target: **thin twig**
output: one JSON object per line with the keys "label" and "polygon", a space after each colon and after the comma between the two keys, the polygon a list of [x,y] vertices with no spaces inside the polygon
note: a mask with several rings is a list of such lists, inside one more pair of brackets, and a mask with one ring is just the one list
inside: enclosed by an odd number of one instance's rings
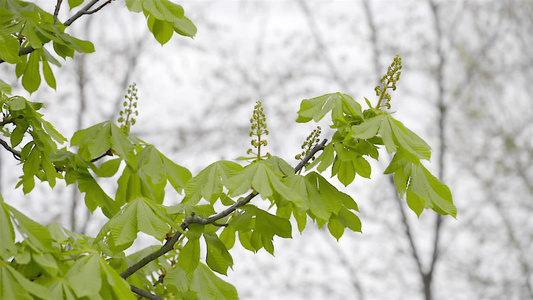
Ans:
{"label": "thin twig", "polygon": [[21,153],[19,151],[15,150],[8,145],[4,140],[0,139],[0,144],[7,150],[12,153],[15,158],[16,159],[20,161],[21,159]]}
{"label": "thin twig", "polygon": [[112,150],[113,149],[108,149],[106,152],[99,156],[95,158],[91,159],[91,162],[95,162],[102,158],[106,156],[111,156],[113,155]]}
{"label": "thin twig", "polygon": [[54,20],[54,25],[56,25],[58,17],[58,16],[62,2],[64,0],[57,0],[57,2],[54,12],[53,16]]}
{"label": "thin twig", "polygon": [[79,18],[87,13],[96,3],[100,1],[101,0],[92,0],[85,6],[81,9],[64,23],[63,24],[68,27],[70,25]]}
{"label": "thin twig", "polygon": [[158,300],[163,300],[164,298],[158,296],[143,290],[132,285],[130,285],[132,291],[137,294],[141,296],[149,299]]}
{"label": "thin twig", "polygon": [[100,10],[107,5],[113,1],[115,0],[108,0],[108,1],[101,5],[97,8],[90,11],[88,11],[83,15],[87,15],[95,13]]}
{"label": "thin twig", "polygon": [[[187,229],[189,225],[193,223],[206,225],[207,224],[213,224],[217,221],[227,216],[233,212],[238,208],[245,205],[258,195],[257,192],[253,191],[244,198],[238,201],[223,211],[218,213],[215,215],[205,219],[195,216],[193,213],[184,220],[180,226],[183,231]],[[178,232],[159,249],[149,254],[120,274],[122,278],[126,279],[140,269],[152,261],[174,249],[174,245],[182,235],[182,232]],[[301,170],[318,151],[323,150],[327,141],[325,138],[320,144],[315,146],[310,152],[295,168],[295,173]]]}

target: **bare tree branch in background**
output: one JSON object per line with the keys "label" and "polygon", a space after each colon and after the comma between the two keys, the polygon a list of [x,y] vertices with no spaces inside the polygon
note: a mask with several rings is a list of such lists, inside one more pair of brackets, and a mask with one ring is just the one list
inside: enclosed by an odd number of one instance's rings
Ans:
{"label": "bare tree branch in background", "polygon": [[338,70],[326,46],[322,36],[320,33],[313,16],[305,0],[298,0],[297,2],[301,8],[307,20],[309,28],[317,46],[317,49],[323,60],[330,72],[331,76],[339,85],[343,90],[344,93],[350,91],[348,83],[345,80],[345,76],[342,76]]}

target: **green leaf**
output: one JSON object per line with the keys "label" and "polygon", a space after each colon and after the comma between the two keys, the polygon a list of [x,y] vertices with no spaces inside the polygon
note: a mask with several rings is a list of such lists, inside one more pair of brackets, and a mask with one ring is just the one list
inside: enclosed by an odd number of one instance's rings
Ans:
{"label": "green leaf", "polygon": [[291,166],[284,160],[279,157],[275,156],[271,156],[271,157],[263,161],[270,166],[273,171],[279,174],[281,174],[285,176],[290,176],[295,174],[294,168]]}
{"label": "green leaf", "polygon": [[36,50],[29,54],[29,59],[24,72],[22,79],[22,85],[30,94],[36,91],[40,85],[41,79],[39,69],[39,64],[41,56],[42,51]]}
{"label": "green leaf", "polygon": [[411,176],[411,171],[413,164],[406,158],[403,155],[405,151],[400,149],[394,156],[388,167],[386,169],[384,173],[386,174],[390,174],[394,173],[394,179],[395,185],[401,197],[403,197],[406,192],[410,176]]}
{"label": "green leaf", "polygon": [[48,122],[44,120],[41,120],[43,128],[50,136],[52,138],[59,143],[62,143],[67,141],[67,139],[63,136]]}
{"label": "green leaf", "polygon": [[322,172],[326,170],[327,168],[333,164],[335,155],[334,147],[334,143],[329,143],[329,144],[325,146],[322,152],[319,157],[314,160],[313,162],[306,166],[306,170],[309,170],[318,164],[317,170],[318,172]]}
{"label": "green leaf", "polygon": [[362,232],[362,225],[360,220],[358,216],[344,207],[339,211],[337,218],[340,223],[343,226],[350,229],[355,232]]}
{"label": "green leaf", "polygon": [[301,196],[289,189],[281,180],[281,175],[274,172],[269,165],[262,161],[252,163],[252,164],[244,168],[244,169],[241,173],[234,176],[228,181],[227,186],[231,196],[237,196],[245,193],[252,188],[260,194],[265,199],[273,196],[274,191],[289,201],[301,201]]}
{"label": "green leaf", "polygon": [[121,206],[122,205],[129,202],[134,199],[138,197],[144,196],[143,189],[143,184],[142,180],[137,173],[133,167],[127,165],[124,169],[122,174],[118,180],[118,186],[115,198],[117,203]]}
{"label": "green leaf", "polygon": [[255,213],[256,215],[255,230],[261,235],[269,237],[270,239],[275,235],[285,238],[292,238],[292,230],[290,222],[286,219],[273,215],[263,210],[257,209]]}
{"label": "green leaf", "polygon": [[441,182],[428,171],[422,164],[412,167],[411,178],[407,192],[407,196],[410,197],[413,207],[417,208],[424,201],[425,203],[424,208],[431,208],[441,214],[448,214],[456,218],[457,210],[455,206],[454,206],[451,193],[448,187]]}
{"label": "green leaf", "polygon": [[319,174],[315,172],[311,172],[305,176],[307,181],[307,187],[310,200],[310,212],[315,216],[325,221],[329,220],[332,214],[337,214],[341,208],[345,197],[350,197],[339,191]]}
{"label": "green leaf", "polygon": [[119,275],[114,269],[97,254],[92,254],[78,259],[74,265],[70,269],[65,276],[77,297],[78,298],[88,297],[90,299],[136,299],[130,291],[130,285],[123,279]]}
{"label": "green leaf", "polygon": [[47,60],[45,58],[43,53],[42,65],[43,67],[43,74],[46,82],[51,88],[56,89],[56,81],[53,73]]}
{"label": "green leaf", "polygon": [[138,166],[142,174],[150,178],[153,183],[157,183],[166,182],[166,171],[161,155],[154,146],[148,145],[138,153],[137,158],[138,162]]}
{"label": "green leaf", "polygon": [[107,121],[106,123],[109,124],[111,133],[111,146],[114,151],[118,153],[118,155],[131,165],[135,165],[134,147],[130,141],[124,133],[111,121]]}
{"label": "green leaf", "polygon": [[37,298],[42,299],[51,299],[48,289],[27,279],[15,269],[7,264],[3,263],[0,263],[0,299],[33,299]]}
{"label": "green leaf", "polygon": [[407,190],[406,200],[409,207],[412,211],[416,213],[419,218],[420,216],[423,211],[425,207],[425,200],[416,194],[410,189]]}
{"label": "green leaf", "polygon": [[138,13],[142,11],[142,4],[144,0],[126,0],[126,4],[129,10],[133,12],[137,12]]}
{"label": "green leaf", "polygon": [[332,236],[336,238],[337,241],[341,238],[344,232],[344,228],[345,228],[338,220],[336,216],[332,214],[329,220],[328,225],[328,229]]}
{"label": "green leaf", "polygon": [[170,39],[172,36],[174,31],[173,28],[172,23],[165,21],[157,19],[151,15],[147,18],[148,26],[149,30],[150,30],[158,42],[162,45],[166,44]]}
{"label": "green leaf", "polygon": [[122,161],[121,157],[104,162],[99,168],[97,173],[96,173],[98,177],[110,177],[114,175],[115,175],[119,168]]}
{"label": "green leaf", "polygon": [[355,178],[356,173],[354,163],[352,160],[346,161],[341,160],[343,159],[337,159],[334,163],[332,169],[332,176],[337,175],[338,178],[341,183],[346,186],[350,184]]}
{"label": "green leaf", "polygon": [[377,134],[384,117],[383,115],[379,115],[375,117],[367,120],[360,124],[352,126],[350,134],[352,138],[364,139],[368,139],[375,136]]}
{"label": "green leaf", "polygon": [[291,201],[294,205],[298,211],[307,211],[309,208],[309,195],[307,189],[307,185],[305,177],[298,175],[294,175],[283,179],[283,183],[292,191],[299,195],[299,201]]}
{"label": "green leaf", "polygon": [[0,92],[7,94],[11,94],[11,86],[2,80],[0,78]]}
{"label": "green leaf", "polygon": [[197,31],[197,27],[186,17],[181,17],[183,18],[179,18],[179,20],[173,22],[172,25],[175,32],[183,36],[192,37],[196,35]]}
{"label": "green leaf", "polygon": [[[412,131],[408,129],[400,122],[396,120],[389,115],[385,116],[381,126],[379,132],[382,137],[388,152],[391,153],[396,151],[397,147],[403,148],[406,151],[414,156],[418,159],[424,159],[429,160],[431,156],[431,149],[428,144]],[[411,162],[416,163],[416,160]]]}
{"label": "green leaf", "polygon": [[362,116],[361,108],[360,105],[347,95],[339,93],[331,93],[333,94],[328,94],[308,100],[304,100],[301,102],[300,109],[298,112],[299,117],[297,118],[296,122],[303,123],[313,120],[316,122],[320,121],[326,114],[332,111],[332,119],[341,118],[344,111],[354,116]]}
{"label": "green leaf", "polygon": [[234,248],[233,247],[235,243],[235,234],[236,232],[234,227],[232,226],[227,226],[222,232],[219,237],[220,239],[224,244],[228,250],[232,248]]}
{"label": "green leaf", "polygon": [[0,33],[0,58],[8,63],[14,64],[21,61],[19,57],[20,44],[16,38],[8,34]]}
{"label": "green leaf", "polygon": [[71,10],[76,7],[80,5],[85,1],[83,0],[68,0],[68,2],[70,10]]}
{"label": "green leaf", "polygon": [[222,300],[226,299],[229,300],[238,299],[238,295],[235,287],[228,283],[222,280],[211,271],[208,267],[201,263],[200,263],[198,267],[194,272],[191,283],[191,290],[198,292],[198,294],[200,299],[213,299]]}
{"label": "green leaf", "polygon": [[156,18],[160,20],[168,21],[172,22],[180,20],[179,19],[184,17],[184,11],[181,6],[171,2],[167,0],[144,0],[142,3],[143,9],[147,12]]}
{"label": "green leaf", "polygon": [[46,176],[46,179],[49,183],[50,188],[54,188],[56,183],[56,178],[60,176],[59,175],[56,170],[55,167],[48,156],[44,154],[41,158],[41,167],[44,171]]}
{"label": "green leaf", "polygon": [[16,254],[15,239],[15,234],[12,222],[10,216],[10,206],[4,203],[1,194],[0,196],[0,257],[5,260],[6,260]]}
{"label": "green leaf", "polygon": [[88,161],[101,155],[110,149],[111,149],[129,164],[133,166],[137,166],[133,150],[134,148],[132,144],[124,133],[111,121],[106,121],[82,130],[75,132],[71,140],[71,146],[78,146],[79,148],[78,155]]}
{"label": "green leaf", "polygon": [[355,169],[357,173],[358,174],[363,177],[366,178],[370,178],[371,176],[371,167],[369,163],[365,159],[361,157],[357,157],[354,162]]}
{"label": "green leaf", "polygon": [[191,274],[196,270],[199,265],[200,255],[200,244],[198,239],[189,239],[185,245],[179,253],[178,260],[178,266],[184,270],[187,274]]}
{"label": "green leaf", "polygon": [[102,289],[99,294],[105,299],[117,299],[134,300],[138,298],[131,292],[131,288],[129,284],[118,274],[116,270],[112,268],[110,264],[98,256],[100,267],[100,272],[102,279]]}
{"label": "green leaf", "polygon": [[223,275],[227,275],[227,269],[233,265],[233,260],[226,247],[224,243],[214,234],[210,234],[204,233],[203,235],[207,245],[207,253],[206,262],[209,267],[213,270]]}
{"label": "green leaf", "polygon": [[177,292],[184,293],[189,290],[189,281],[187,277],[187,273],[180,268],[175,266],[169,271],[168,271],[164,278],[164,282],[171,292]]}
{"label": "green leaf", "polygon": [[228,161],[219,161],[210,165],[203,170],[196,176],[188,181],[185,190],[187,196],[184,200],[184,202],[194,205],[198,203],[202,197],[212,203],[219,197],[222,192],[223,185],[228,185],[229,178],[238,173],[242,172],[243,168],[238,164]]}
{"label": "green leaf", "polygon": [[141,231],[160,240],[163,239],[170,228],[166,222],[162,220],[154,210],[154,205],[149,199],[142,197],[138,197],[129,203],[117,214],[107,222],[98,235],[99,240],[109,232],[116,246],[119,247],[131,244],[137,237],[137,233]]}
{"label": "green leaf", "polygon": [[79,147],[78,155],[84,159],[89,161],[90,160],[101,155],[111,148],[111,133],[109,129],[109,122],[104,122],[92,126],[86,129],[78,130],[80,131],[75,132],[71,139],[70,145]]}
{"label": "green leaf", "polygon": [[71,59],[74,55],[74,49],[73,49],[55,41],[53,41],[53,46],[54,50],[58,55],[64,59],[66,59],[66,57],[71,57]]}
{"label": "green leaf", "polygon": [[108,196],[98,184],[94,178],[86,171],[77,174],[76,178],[80,192],[85,193],[85,202],[88,209],[92,212],[99,206],[106,217],[111,218],[119,211],[119,205]]}
{"label": "green leaf", "polygon": [[166,171],[167,179],[178,193],[181,193],[192,176],[190,171],[184,167],[178,165],[169,159],[165,156],[163,154],[159,153],[164,165]]}

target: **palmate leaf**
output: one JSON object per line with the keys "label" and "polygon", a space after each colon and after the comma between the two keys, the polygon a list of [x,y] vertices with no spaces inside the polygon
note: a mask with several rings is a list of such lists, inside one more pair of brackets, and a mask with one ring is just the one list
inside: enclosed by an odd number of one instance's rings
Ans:
{"label": "palmate leaf", "polygon": [[71,139],[71,146],[78,146],[79,148],[78,155],[88,161],[101,155],[110,149],[116,153],[130,165],[136,166],[135,156],[133,152],[134,147],[125,134],[111,121],[106,121],[76,132]]}
{"label": "palmate leaf", "polygon": [[303,123],[313,120],[316,122],[320,121],[325,115],[331,111],[333,120],[343,118],[343,113],[345,112],[353,116],[362,116],[361,106],[348,95],[339,93],[332,93],[311,99],[302,101],[296,122]]}
{"label": "palmate leaf", "polygon": [[357,206],[353,200],[347,195],[339,191],[324,178],[319,174],[315,172],[311,172],[305,176],[307,181],[306,185],[308,193],[310,205],[310,211],[316,218],[320,218],[324,221],[328,221],[332,214],[337,214],[345,201],[350,208],[354,207],[357,208]]}
{"label": "palmate leaf", "polygon": [[410,208],[419,216],[425,208],[432,209],[440,214],[448,214],[456,218],[457,210],[453,203],[452,195],[448,187],[441,182],[434,176],[420,163],[414,165],[408,157],[411,155],[404,150],[400,150],[395,155],[393,159],[385,171],[385,175],[394,173],[395,184],[397,189],[401,196],[407,195],[406,199]]}
{"label": "palmate leaf", "polygon": [[224,243],[220,240],[216,234],[204,233],[203,236],[205,240],[207,247],[207,253],[206,262],[209,267],[213,270],[223,275],[227,275],[227,268],[233,266],[233,260]]}
{"label": "palmate leaf", "polygon": [[22,234],[25,238],[29,246],[34,250],[40,252],[48,252],[52,251],[52,239],[50,233],[46,227],[32,220],[14,208],[9,205],[9,209],[13,215],[13,216],[16,221],[17,228]]}
{"label": "palmate leaf", "polygon": [[45,287],[35,283],[27,279],[15,269],[7,264],[1,262],[0,267],[0,299],[48,299],[52,299],[49,290]]}
{"label": "palmate leaf", "polygon": [[206,266],[201,262],[194,272],[191,283],[191,290],[196,291],[200,299],[213,299],[222,300],[226,299],[229,300],[238,299],[237,291],[234,286],[222,280],[217,276]]}
{"label": "palmate leaf", "polygon": [[105,261],[97,254],[92,254],[77,260],[75,264],[70,269],[65,276],[69,284],[72,288],[78,299],[85,297],[92,299],[137,299],[131,291],[128,283]]}
{"label": "palmate leaf", "polygon": [[203,198],[213,203],[219,198],[223,190],[223,186],[228,185],[229,178],[243,171],[243,167],[236,163],[228,161],[219,161],[210,165],[203,170],[196,176],[188,181],[185,189],[186,197],[182,203],[186,203],[190,205],[195,205]]}
{"label": "palmate leaf", "polygon": [[115,201],[109,197],[87,170],[76,173],[75,178],[76,178],[80,192],[85,193],[85,203],[88,209],[92,212],[98,207],[101,207],[103,212],[106,217],[111,218],[119,211],[120,205]]}
{"label": "palmate leaf", "polygon": [[281,175],[274,172],[268,164],[262,161],[259,161],[245,167],[242,172],[230,178],[226,186],[230,192],[230,195],[234,197],[245,193],[252,189],[256,191],[265,199],[273,196],[275,192],[287,200],[296,202],[301,201],[301,196],[289,189],[281,180]]}
{"label": "palmate leaf", "polygon": [[350,134],[352,138],[364,139],[368,139],[373,137],[377,134],[383,120],[385,116],[383,115],[379,115],[377,116],[366,120],[360,124],[352,126]]}
{"label": "palmate leaf", "polygon": [[407,128],[400,122],[396,120],[389,115],[386,115],[383,119],[379,132],[382,138],[388,152],[391,153],[396,152],[398,148],[401,148],[408,152],[411,156],[404,155],[409,159],[414,163],[421,159],[430,160],[431,154],[431,148],[426,142],[413,132]]}
{"label": "palmate leaf", "polygon": [[160,240],[163,239],[170,228],[168,221],[172,222],[168,218],[163,220],[164,211],[164,207],[151,202],[149,198],[139,197],[129,203],[117,214],[106,223],[102,228],[97,237],[97,241],[100,240],[109,233],[109,238],[113,239],[113,244],[119,248],[128,247],[137,237],[137,233],[141,231]]}

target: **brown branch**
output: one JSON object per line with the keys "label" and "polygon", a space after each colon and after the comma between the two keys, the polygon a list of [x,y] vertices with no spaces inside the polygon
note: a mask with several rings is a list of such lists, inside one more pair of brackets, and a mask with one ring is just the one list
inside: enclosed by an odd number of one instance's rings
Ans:
{"label": "brown branch", "polygon": [[131,291],[141,296],[149,299],[158,300],[163,300],[164,298],[158,296],[143,290],[132,285],[130,285],[131,289]]}
{"label": "brown branch", "polygon": [[53,16],[54,20],[54,26],[57,22],[58,16],[61,5],[63,0],[57,0],[57,2],[54,12]]}
{"label": "brown branch", "polygon": [[100,10],[107,5],[113,1],[115,0],[108,0],[97,8],[90,11],[85,12],[84,15],[87,15],[95,13]]}
{"label": "brown branch", "polygon": [[15,158],[16,159],[20,161],[21,159],[21,153],[19,151],[15,150],[8,145],[4,140],[0,139],[0,144],[7,150],[12,153]]}
{"label": "brown branch", "polygon": [[106,156],[113,156],[112,149],[108,149],[106,152],[99,156],[95,158],[91,159],[90,163],[91,162],[95,162],[100,159]]}
{"label": "brown branch", "polygon": [[[253,199],[257,194],[257,192],[253,191],[244,198],[238,201],[223,211],[218,213],[215,215],[205,219],[195,216],[193,213],[184,220],[180,225],[182,230],[185,231],[189,225],[193,223],[205,225],[209,224],[213,224],[216,226],[225,226],[220,224],[216,224],[215,222],[227,216],[232,213],[238,208],[245,205]],[[121,277],[125,279],[152,261],[174,249],[174,245],[182,235],[182,232],[178,232],[159,249],[149,254],[120,274]],[[318,151],[323,150],[327,141],[325,138],[320,144],[315,146],[310,152],[295,168],[295,173],[301,170]]]}

